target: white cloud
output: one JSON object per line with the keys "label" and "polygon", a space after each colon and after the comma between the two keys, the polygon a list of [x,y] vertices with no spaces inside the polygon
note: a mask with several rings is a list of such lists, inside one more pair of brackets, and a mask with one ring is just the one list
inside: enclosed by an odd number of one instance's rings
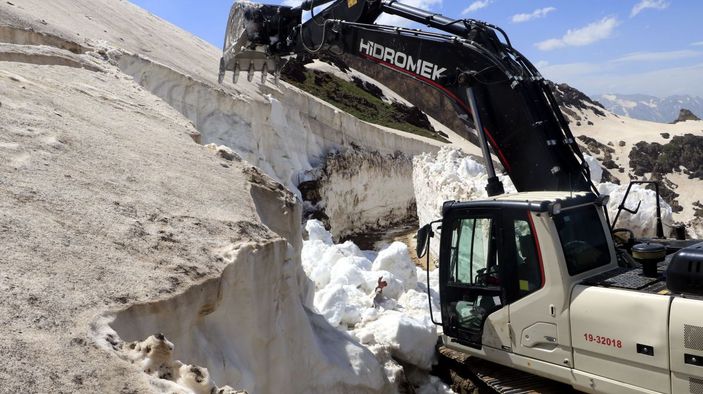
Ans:
{"label": "white cloud", "polygon": [[[376,23],[383,25],[406,27],[408,27],[415,24],[415,23],[406,19],[396,15],[383,14],[377,19]],[[442,0],[404,0],[403,3],[420,9],[429,10],[433,7],[438,6],[442,4]]]}
{"label": "white cloud", "polygon": [[573,80],[577,80],[587,75],[596,74],[604,71],[605,67],[604,65],[583,62],[581,63],[553,64],[548,64],[540,68],[541,73],[547,78],[555,82],[561,82],[572,83]]}
{"label": "white cloud", "polygon": [[283,5],[293,7],[300,5],[302,2],[302,0],[284,0],[283,3]]}
{"label": "white cloud", "polygon": [[467,8],[462,11],[462,15],[465,15],[476,11],[486,7],[490,5],[493,1],[494,0],[477,0],[470,4]]}
{"label": "white cloud", "polygon": [[688,50],[680,50],[676,51],[656,52],[637,52],[628,54],[611,61],[620,63],[627,62],[644,62],[677,60],[691,58],[701,56],[702,53],[698,51]]}
{"label": "white cloud", "polygon": [[614,31],[619,22],[616,17],[603,17],[605,18],[578,29],[568,30],[563,37],[550,39],[540,42],[536,44],[537,48],[541,50],[546,51],[569,46],[584,46],[608,38]]}
{"label": "white cloud", "polygon": [[703,41],[698,41],[700,42],[694,42],[690,44],[693,46],[703,46]]}
{"label": "white cloud", "polygon": [[631,11],[630,17],[633,17],[637,15],[642,11],[646,9],[654,9],[661,10],[665,9],[669,7],[670,3],[664,0],[642,0],[634,6]]}
{"label": "white cloud", "polygon": [[537,9],[530,13],[524,13],[513,15],[511,19],[513,23],[517,23],[526,22],[535,19],[541,18],[556,10],[556,7],[546,7],[544,8]]}

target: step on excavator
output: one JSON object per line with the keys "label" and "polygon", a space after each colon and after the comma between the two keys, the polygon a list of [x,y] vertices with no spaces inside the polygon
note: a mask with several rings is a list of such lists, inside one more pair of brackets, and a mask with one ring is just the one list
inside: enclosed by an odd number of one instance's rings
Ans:
{"label": "step on excavator", "polygon": [[[296,55],[345,54],[367,60],[441,92],[453,102],[458,117],[476,131],[488,171],[487,199],[479,201],[448,201],[443,205],[442,218],[419,229],[417,255],[427,254],[431,238],[439,238],[439,294],[427,289],[430,298],[440,296],[442,333],[440,351],[445,363],[487,389],[506,393],[579,391],[597,393],[703,393],[703,243],[678,234],[677,240],[665,238],[659,216],[655,238],[636,239],[631,231],[614,227],[620,212],[627,210],[624,199],[613,223],[606,209],[608,197],[599,195],[591,180],[588,166],[547,83],[534,66],[512,46],[508,36],[499,27],[474,19],[453,19],[391,0],[306,0],[298,7],[235,2],[230,13],[220,67],[220,83],[232,71],[235,84],[243,71],[250,81],[259,72],[264,83],[271,72],[276,80],[287,59]],[[429,31],[373,24],[384,12],[429,27]],[[491,150],[519,192],[507,196],[494,168]]]}

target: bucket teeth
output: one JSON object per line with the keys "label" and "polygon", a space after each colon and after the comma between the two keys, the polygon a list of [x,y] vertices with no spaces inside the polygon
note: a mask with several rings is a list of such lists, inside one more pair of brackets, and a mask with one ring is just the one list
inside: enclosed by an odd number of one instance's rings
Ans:
{"label": "bucket teeth", "polygon": [[262,84],[266,84],[266,79],[268,75],[268,62],[264,62],[261,72],[261,82]]}
{"label": "bucket teeth", "polygon": [[[247,79],[250,83],[253,81],[255,73],[260,72],[260,83],[266,85],[269,74],[273,74],[275,86],[279,86],[280,76],[280,69],[278,60],[270,58],[268,59],[240,59],[234,63],[231,69],[233,73],[232,83],[236,84],[239,80],[240,75],[243,71],[247,73]],[[224,77],[224,73],[221,73],[220,77]],[[244,68],[242,68],[242,62],[244,62]]]}
{"label": "bucket teeth", "polygon": [[254,61],[251,61],[249,65],[247,77],[248,82],[252,82],[255,70],[255,66]]}
{"label": "bucket teeth", "polygon": [[233,70],[233,82],[235,85],[238,81],[240,72],[240,68],[239,63],[236,63]]}
{"label": "bucket teeth", "polygon": [[220,61],[218,77],[218,83],[221,84],[224,82],[225,75],[226,73],[225,62],[223,58]]}

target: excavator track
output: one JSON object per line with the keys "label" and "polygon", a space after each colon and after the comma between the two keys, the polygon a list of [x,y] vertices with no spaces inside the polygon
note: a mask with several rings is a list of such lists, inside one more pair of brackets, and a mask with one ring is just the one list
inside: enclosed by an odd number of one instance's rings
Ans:
{"label": "excavator track", "polygon": [[550,394],[579,393],[570,386],[537,376],[476,358],[440,345],[438,348],[439,366],[446,378],[452,380],[452,390],[464,394],[490,393],[513,394],[528,394],[535,393]]}

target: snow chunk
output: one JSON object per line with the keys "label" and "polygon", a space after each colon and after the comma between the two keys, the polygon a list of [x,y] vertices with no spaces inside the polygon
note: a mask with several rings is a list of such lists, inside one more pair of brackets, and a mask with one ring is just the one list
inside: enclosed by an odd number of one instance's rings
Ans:
{"label": "snow chunk", "polygon": [[140,366],[144,373],[154,378],[161,379],[175,383],[170,388],[198,394],[208,394],[216,392],[226,394],[247,393],[243,391],[236,391],[228,386],[218,388],[212,380],[207,368],[186,364],[178,360],[172,360],[174,345],[161,334],[155,334],[142,341],[126,343],[120,343],[120,356]]}
{"label": "snow chunk", "polygon": [[[438,336],[437,329],[430,319],[425,271],[417,268],[411,259],[407,246],[401,242],[394,242],[376,254],[362,251],[352,242],[348,241],[342,244],[333,244],[320,222],[310,221],[306,224],[311,240],[304,241],[302,257],[305,271],[316,284],[314,307],[331,325],[348,332],[371,351],[382,365],[390,382],[398,382],[403,378],[403,369],[396,360],[428,372],[435,359],[435,347]],[[439,313],[439,296],[437,292],[438,270],[431,272],[430,283],[435,312]],[[373,264],[366,256],[374,257]]]}
{"label": "snow chunk", "polygon": [[438,377],[434,376],[429,376],[429,379],[415,390],[415,394],[453,394],[454,392],[450,387],[441,381]]}
{"label": "snow chunk", "polygon": [[[637,207],[638,201],[641,201],[641,205],[637,214],[633,215],[628,212],[623,210],[616,224],[617,228],[627,228],[633,231],[636,237],[652,237],[656,235],[656,195],[655,191],[647,189],[641,185],[633,185],[625,205],[628,208],[633,209]],[[618,210],[618,207],[624,196],[627,189],[627,185],[618,185],[607,182],[598,185],[599,193],[610,196],[608,207],[609,215],[613,221]],[[663,223],[673,223],[672,208],[664,200],[660,198],[660,204]]]}
{"label": "snow chunk", "polygon": [[318,220],[308,220],[305,226],[305,230],[307,231],[308,235],[308,239],[311,241],[317,240],[322,241],[326,245],[333,245],[332,237],[330,232],[326,230],[322,222]]}
{"label": "snow chunk", "polygon": [[435,347],[437,340],[437,332],[435,327],[428,317],[424,318],[412,317],[397,311],[386,311],[376,320],[359,330],[361,336],[373,335],[374,342],[389,347],[393,356],[402,361],[426,370],[430,370],[435,358]]}
{"label": "snow chunk", "polygon": [[315,294],[314,303],[317,310],[334,326],[339,326],[343,324],[347,326],[352,326],[361,321],[362,311],[371,306],[372,299],[366,294],[354,286],[330,284]]}
{"label": "snow chunk", "polygon": [[341,259],[333,266],[330,272],[330,283],[338,285],[350,285],[358,288],[366,284],[366,279],[363,271],[365,267],[371,264],[367,259],[354,256],[349,256]]}
{"label": "snow chunk", "polygon": [[417,282],[417,278],[415,266],[410,257],[407,246],[404,243],[396,241],[380,252],[374,261],[372,267],[373,271],[379,271],[384,270],[389,272],[402,283],[405,289],[415,289]]}

